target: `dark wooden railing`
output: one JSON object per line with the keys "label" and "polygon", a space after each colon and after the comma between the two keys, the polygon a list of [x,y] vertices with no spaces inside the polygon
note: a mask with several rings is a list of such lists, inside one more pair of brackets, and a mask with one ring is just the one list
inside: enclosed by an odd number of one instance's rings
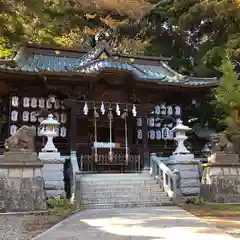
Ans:
{"label": "dark wooden railing", "polygon": [[[175,144],[174,146],[171,146],[162,144],[160,145],[149,145],[149,152],[154,152],[163,156],[170,156],[175,149],[176,148]],[[93,145],[92,143],[77,143],[77,151],[83,153],[88,153],[90,154],[92,150],[91,149]],[[129,143],[128,148],[132,150],[130,151],[136,151],[134,152],[140,153],[142,150],[142,144],[130,144]],[[121,144],[121,148],[124,149],[125,147],[125,145],[123,144]]]}
{"label": "dark wooden railing", "polygon": [[140,155],[136,154],[130,154],[127,162],[126,159],[125,154],[119,154],[121,153],[114,154],[113,152],[112,158],[110,161],[109,156],[108,154],[98,154],[97,156],[97,160],[94,155],[95,154],[83,154],[79,156],[78,155],[78,160],[79,168],[81,172],[96,173],[114,173],[135,172],[140,172],[142,167],[142,165],[140,161]]}
{"label": "dark wooden railing", "polygon": [[77,157],[80,171],[87,172],[95,172],[93,173],[102,172],[139,172],[142,167],[140,156],[139,146],[134,145],[128,146],[127,150],[128,154],[128,159],[126,159],[126,149],[124,145],[118,148],[112,148],[112,158],[109,154],[110,150],[109,148],[102,148],[94,149],[93,144],[87,143],[78,143],[77,146]]}
{"label": "dark wooden railing", "polygon": [[4,152],[5,146],[4,148],[5,143],[4,142],[0,142],[0,154],[1,156]]}

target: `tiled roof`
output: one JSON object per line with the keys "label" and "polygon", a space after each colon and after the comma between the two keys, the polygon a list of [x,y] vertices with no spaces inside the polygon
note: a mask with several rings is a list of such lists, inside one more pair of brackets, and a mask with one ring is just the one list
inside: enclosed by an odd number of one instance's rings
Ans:
{"label": "tiled roof", "polygon": [[0,65],[0,69],[9,71],[38,72],[42,71],[47,72],[82,74],[96,75],[102,71],[111,69],[129,71],[139,80],[148,81],[154,81],[160,84],[171,85],[194,86],[205,87],[218,85],[218,80],[215,78],[195,78],[182,75],[171,69],[167,63],[158,59],[153,61],[148,60],[146,61],[138,60],[137,57],[135,59],[118,56],[110,56],[103,60],[100,55],[105,51],[103,49],[96,47],[84,54],[81,52],[71,52],[71,55],[66,51],[58,51],[51,49],[53,51],[32,51],[35,49],[31,48],[23,48],[18,52],[13,60],[17,63],[15,66],[4,64]]}

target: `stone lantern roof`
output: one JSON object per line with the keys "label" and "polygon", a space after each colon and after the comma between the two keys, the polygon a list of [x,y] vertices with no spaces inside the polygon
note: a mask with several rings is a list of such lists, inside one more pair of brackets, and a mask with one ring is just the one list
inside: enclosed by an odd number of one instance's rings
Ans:
{"label": "stone lantern roof", "polygon": [[46,125],[60,125],[60,124],[57,120],[53,119],[53,115],[51,114],[49,114],[47,119],[43,120],[40,124],[41,126]]}
{"label": "stone lantern roof", "polygon": [[180,120],[178,120],[177,125],[171,130],[174,132],[181,131],[185,131],[186,132],[191,130],[192,129],[187,126],[183,125],[183,122]]}

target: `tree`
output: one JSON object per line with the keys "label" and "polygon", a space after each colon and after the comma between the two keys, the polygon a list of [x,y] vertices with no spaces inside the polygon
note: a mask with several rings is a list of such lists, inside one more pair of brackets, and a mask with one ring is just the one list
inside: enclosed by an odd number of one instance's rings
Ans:
{"label": "tree", "polygon": [[218,75],[223,53],[225,49],[232,53],[233,60],[240,61],[240,8],[239,1],[219,0],[210,0],[206,1],[198,0],[137,0],[133,1],[125,0],[23,0],[0,0],[0,19],[1,23],[0,34],[5,39],[0,39],[0,45],[1,57],[9,55],[19,42],[30,42],[42,44],[55,44],[66,47],[81,48],[97,32],[106,28],[112,28],[118,31],[118,44],[115,49],[119,52],[171,57],[170,64],[175,70],[183,74],[206,77]]}
{"label": "tree", "polygon": [[206,1],[198,0],[167,0],[172,3],[169,9],[169,14],[172,25],[175,25],[182,36],[185,35],[185,39],[192,48],[191,55],[194,61],[194,72],[201,76],[202,74],[211,76],[217,74],[214,69],[218,69],[221,64],[222,54],[227,49],[232,53],[232,57],[236,60],[240,58],[240,12],[239,1],[219,0],[210,0]]}
{"label": "tree", "polygon": [[135,53],[142,53],[147,43],[145,39],[138,34],[140,29],[136,31],[127,31],[122,34],[122,30],[127,27],[132,26],[134,22],[140,22],[148,13],[154,5],[144,0],[129,1],[127,0],[97,0],[93,1],[79,0],[32,0],[34,1],[26,0],[21,1],[15,0],[0,0],[0,7],[5,10],[0,14],[1,25],[0,30],[1,35],[4,36],[4,41],[0,39],[0,49],[3,57],[8,55],[12,48],[15,48],[16,44],[20,42],[30,42],[42,44],[55,44],[66,47],[81,48],[86,41],[97,32],[106,28],[111,28],[118,29],[119,44],[117,47],[119,51]]}
{"label": "tree", "polygon": [[225,126],[225,130],[230,139],[234,142],[240,144],[240,86],[237,74],[235,70],[235,66],[232,62],[228,53],[222,61],[221,70],[223,75],[221,81],[220,85],[216,88],[215,95],[215,102],[216,106],[221,112],[220,123],[223,123]]}

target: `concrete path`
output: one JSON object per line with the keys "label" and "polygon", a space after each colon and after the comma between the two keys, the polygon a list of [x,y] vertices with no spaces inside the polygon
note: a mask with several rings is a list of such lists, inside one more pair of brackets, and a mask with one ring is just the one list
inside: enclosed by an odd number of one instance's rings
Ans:
{"label": "concrete path", "polygon": [[79,213],[67,219],[41,235],[33,239],[36,240],[91,240],[95,239],[100,240],[173,240],[179,239],[188,240],[230,240],[234,238],[225,234],[214,227],[206,224],[198,218],[194,216],[182,209],[174,206],[175,207],[143,208],[118,209],[88,210]]}

